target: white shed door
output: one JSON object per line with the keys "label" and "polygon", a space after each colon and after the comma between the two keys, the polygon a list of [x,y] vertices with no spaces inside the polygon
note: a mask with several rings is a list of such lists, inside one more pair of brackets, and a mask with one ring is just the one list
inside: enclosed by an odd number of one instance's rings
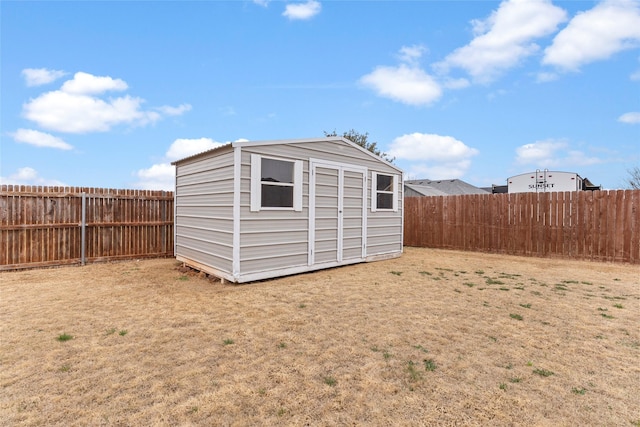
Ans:
{"label": "white shed door", "polygon": [[366,243],[366,169],[348,165],[317,162],[310,162],[311,175],[309,188],[310,212],[309,237],[309,265],[330,263],[338,264],[352,260],[364,259]]}

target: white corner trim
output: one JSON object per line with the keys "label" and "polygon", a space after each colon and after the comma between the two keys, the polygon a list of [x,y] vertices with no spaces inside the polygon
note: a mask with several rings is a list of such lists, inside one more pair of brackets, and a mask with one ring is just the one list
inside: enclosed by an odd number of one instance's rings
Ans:
{"label": "white corner trim", "polygon": [[241,160],[242,155],[241,151],[241,147],[234,147],[234,167],[233,171],[234,175],[233,193],[233,246],[232,250],[233,254],[232,259],[232,274],[235,279],[240,276],[240,253],[241,209],[240,205],[241,201],[241,171],[242,167]]}

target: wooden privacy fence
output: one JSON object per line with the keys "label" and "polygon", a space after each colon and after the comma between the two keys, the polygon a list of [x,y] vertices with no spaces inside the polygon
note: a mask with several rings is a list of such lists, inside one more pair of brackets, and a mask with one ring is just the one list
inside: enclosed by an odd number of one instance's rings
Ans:
{"label": "wooden privacy fence", "polygon": [[568,258],[590,260],[640,263],[640,190],[616,190],[612,191],[594,191],[531,193],[414,197],[405,198],[404,245],[413,246],[489,252],[529,256]]}
{"label": "wooden privacy fence", "polygon": [[0,270],[5,270],[56,265],[148,257],[162,257],[173,256],[173,192],[138,190],[119,190],[95,188],[18,186],[2,185],[0,189]]}

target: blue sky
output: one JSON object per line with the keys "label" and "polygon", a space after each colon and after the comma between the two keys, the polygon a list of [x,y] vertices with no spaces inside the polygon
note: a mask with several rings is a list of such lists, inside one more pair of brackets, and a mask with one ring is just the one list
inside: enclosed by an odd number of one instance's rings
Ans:
{"label": "blue sky", "polygon": [[352,129],[367,134],[413,179],[459,178],[478,186],[506,183],[507,177],[543,168],[577,173],[608,189],[620,188],[628,175],[627,170],[640,164],[640,0],[570,1],[519,0],[493,1],[244,1],[150,2],[1,2],[0,180],[5,184],[54,185],[124,188],[173,189],[173,160],[231,141],[309,138]]}

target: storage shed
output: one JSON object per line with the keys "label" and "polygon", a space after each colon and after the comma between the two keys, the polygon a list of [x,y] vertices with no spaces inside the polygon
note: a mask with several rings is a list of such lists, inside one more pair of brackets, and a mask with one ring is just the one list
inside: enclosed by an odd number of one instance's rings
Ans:
{"label": "storage shed", "polygon": [[402,172],[399,168],[346,139],[337,136],[311,139],[235,142],[174,162],[176,169],[175,202],[175,257],[194,268],[230,281],[241,283],[349,264],[399,257],[403,249],[403,187]]}

